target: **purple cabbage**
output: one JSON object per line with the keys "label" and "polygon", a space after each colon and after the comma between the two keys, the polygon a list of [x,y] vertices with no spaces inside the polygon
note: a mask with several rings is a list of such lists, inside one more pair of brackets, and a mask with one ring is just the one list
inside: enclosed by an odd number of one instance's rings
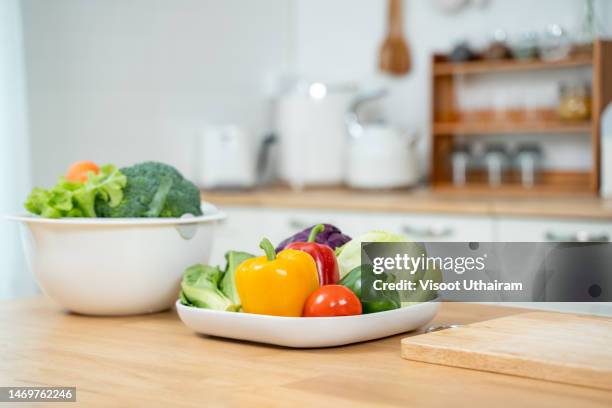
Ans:
{"label": "purple cabbage", "polygon": [[[352,238],[342,233],[340,229],[330,224],[323,224],[325,228],[323,231],[318,234],[315,241],[320,244],[324,244],[328,246],[333,250],[351,240]],[[307,242],[310,232],[315,226],[314,225],[303,230],[284,240],[277,246],[276,251],[277,253],[284,249],[289,244],[295,242]]]}

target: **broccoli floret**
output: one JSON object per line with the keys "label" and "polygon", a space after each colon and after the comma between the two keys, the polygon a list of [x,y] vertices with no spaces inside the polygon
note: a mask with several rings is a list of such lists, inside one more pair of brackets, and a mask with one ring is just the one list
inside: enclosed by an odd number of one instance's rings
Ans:
{"label": "broccoli floret", "polygon": [[184,178],[174,167],[158,162],[144,162],[133,166],[120,169],[121,173],[127,177],[127,183],[123,191],[123,200],[115,207],[111,207],[100,199],[96,203],[96,213],[98,217],[124,218],[129,217],[179,217],[187,213],[195,215],[201,215],[199,190],[194,184]]}

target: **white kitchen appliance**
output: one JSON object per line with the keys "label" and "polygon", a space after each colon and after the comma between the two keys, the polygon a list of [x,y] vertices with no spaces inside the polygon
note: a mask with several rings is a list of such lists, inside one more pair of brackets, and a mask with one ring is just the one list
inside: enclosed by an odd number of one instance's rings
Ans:
{"label": "white kitchen appliance", "polygon": [[217,188],[247,188],[255,185],[257,176],[256,167],[256,142],[253,135],[242,127],[234,125],[212,125],[204,128],[199,139],[198,153],[199,163],[198,183],[200,187],[208,189]]}
{"label": "white kitchen appliance", "polygon": [[416,147],[418,139],[399,128],[383,123],[362,124],[358,118],[358,110],[365,102],[381,98],[386,94],[386,90],[378,90],[355,98],[345,117],[350,136],[346,174],[346,182],[350,187],[366,189],[385,189],[407,187],[415,185],[419,179],[418,155]]}
{"label": "white kitchen appliance", "polygon": [[312,83],[299,83],[278,99],[276,113],[277,129],[280,143],[279,152],[279,177],[296,190],[309,185],[330,185],[339,184],[344,181],[346,150],[348,141],[344,120],[344,115],[355,93],[355,88],[349,85],[332,85],[316,82]]}

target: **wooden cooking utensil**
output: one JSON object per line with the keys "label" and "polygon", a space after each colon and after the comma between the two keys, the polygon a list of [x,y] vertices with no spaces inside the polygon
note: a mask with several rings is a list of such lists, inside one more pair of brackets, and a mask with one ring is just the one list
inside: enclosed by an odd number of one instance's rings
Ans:
{"label": "wooden cooking utensil", "polygon": [[403,27],[402,0],[389,0],[388,29],[387,35],[380,50],[379,59],[379,68],[383,71],[395,75],[403,75],[408,73],[411,69],[411,61],[409,48],[403,34]]}

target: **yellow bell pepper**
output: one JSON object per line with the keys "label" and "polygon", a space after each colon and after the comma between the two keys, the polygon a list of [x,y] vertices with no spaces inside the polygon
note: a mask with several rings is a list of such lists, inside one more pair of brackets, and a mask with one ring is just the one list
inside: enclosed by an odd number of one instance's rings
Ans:
{"label": "yellow bell pepper", "polygon": [[317,268],[314,260],[308,253],[290,249],[284,250],[276,254],[274,248],[268,239],[263,238],[260,246],[267,255],[259,257],[247,259],[239,265],[235,273],[236,286],[241,300],[243,311],[247,313],[298,317],[302,315],[303,305],[310,294],[319,288],[319,284]]}

